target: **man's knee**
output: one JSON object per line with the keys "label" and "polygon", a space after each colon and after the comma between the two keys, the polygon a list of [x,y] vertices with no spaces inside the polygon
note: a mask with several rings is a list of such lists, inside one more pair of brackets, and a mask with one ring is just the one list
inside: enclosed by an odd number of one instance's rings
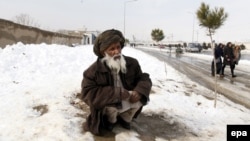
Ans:
{"label": "man's knee", "polygon": [[107,117],[109,122],[114,123],[117,121],[118,109],[114,107],[105,107],[104,111],[104,115],[108,116]]}

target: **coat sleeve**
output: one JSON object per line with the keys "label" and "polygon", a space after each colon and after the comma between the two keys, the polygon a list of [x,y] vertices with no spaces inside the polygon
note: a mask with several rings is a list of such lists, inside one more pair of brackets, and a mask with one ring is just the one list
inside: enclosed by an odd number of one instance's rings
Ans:
{"label": "coat sleeve", "polygon": [[121,103],[121,99],[120,94],[121,89],[113,86],[108,85],[108,83],[104,84],[98,84],[98,80],[96,72],[90,69],[87,69],[83,74],[83,78],[81,86],[82,88],[81,92],[83,101],[88,105],[96,109],[101,109],[105,107],[106,106],[116,106],[120,104]]}
{"label": "coat sleeve", "polygon": [[136,61],[137,62],[136,65],[135,69],[136,75],[136,80],[137,82],[135,88],[133,89],[143,95],[142,100],[141,98],[141,102],[145,105],[149,100],[149,95],[151,90],[152,84],[150,77],[148,73],[143,73],[140,66],[138,62]]}

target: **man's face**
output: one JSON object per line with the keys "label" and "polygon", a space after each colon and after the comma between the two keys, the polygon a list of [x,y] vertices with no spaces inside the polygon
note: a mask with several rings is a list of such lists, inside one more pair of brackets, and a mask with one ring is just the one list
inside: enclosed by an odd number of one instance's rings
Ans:
{"label": "man's face", "polygon": [[114,57],[115,56],[115,58],[113,59],[117,60],[115,59],[120,59],[121,49],[121,47],[120,42],[116,42],[118,43],[114,43],[109,46],[104,52],[108,54],[110,57]]}
{"label": "man's face", "polygon": [[126,61],[124,57],[122,56],[121,51],[121,46],[119,42],[117,43],[115,43],[111,45],[104,51],[104,57],[102,59],[103,63],[105,61],[107,65],[110,69],[116,70],[118,72],[121,70],[122,73],[126,73],[127,69],[126,68]]}

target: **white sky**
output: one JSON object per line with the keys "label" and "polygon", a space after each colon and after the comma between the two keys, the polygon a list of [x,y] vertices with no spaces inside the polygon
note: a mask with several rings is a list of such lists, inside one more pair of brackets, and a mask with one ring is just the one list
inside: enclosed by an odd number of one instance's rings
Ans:
{"label": "white sky", "polygon": [[218,30],[214,38],[217,42],[224,41],[241,42],[250,41],[250,19],[249,15],[250,11],[249,7],[250,1],[248,0],[241,0],[237,1],[233,0],[158,0],[138,0],[134,2],[129,2],[126,4],[123,3],[129,0],[35,0],[0,0],[0,17],[9,20],[22,13],[28,14],[40,24],[43,29],[55,30],[62,29],[70,29],[72,30],[77,29],[98,30],[102,31],[111,28],[118,29],[122,31],[124,30],[124,4],[126,7],[126,14],[125,34],[131,41],[134,37],[138,40],[151,40],[150,34],[153,29],[158,28],[162,29],[165,35],[165,41],[192,41],[192,32],[194,28],[194,40],[200,42],[209,41],[209,37],[206,35],[205,28],[198,27],[198,21],[195,17],[194,27],[193,29],[193,20],[194,14],[198,9],[202,1],[210,5],[211,10],[217,7],[224,7],[225,11],[230,15],[222,27]]}
{"label": "white sky", "polygon": [[[75,94],[80,92],[80,87],[83,71],[97,59],[93,52],[92,46],[81,46],[73,48],[60,45],[48,45],[44,44],[36,45],[25,45],[19,43],[0,50],[0,113],[0,140],[7,141],[25,140],[38,141],[42,140],[51,141],[93,141],[93,137],[89,132],[82,133],[81,124],[86,120],[78,115],[83,115],[87,113],[74,107],[69,103],[79,103],[80,99],[75,99]],[[143,71],[149,73],[153,83],[152,90],[155,92],[150,95],[150,102],[144,108],[142,112],[146,115],[161,115],[162,119],[169,123],[177,123],[189,130],[191,134],[196,136],[186,136],[178,138],[175,140],[202,141],[219,141],[226,140],[226,128],[227,124],[250,124],[250,110],[227,99],[221,95],[218,95],[217,107],[214,109],[214,101],[203,97],[201,93],[209,96],[213,96],[213,92],[194,82],[168,65],[136,49],[126,47],[122,50],[124,54],[138,59]],[[116,126],[114,129],[116,141],[139,141],[138,135],[133,129],[129,131]],[[48,105],[48,112],[43,115],[32,108],[39,105]],[[237,67],[249,67],[249,61],[242,60]],[[212,59],[212,56],[206,55],[196,56],[200,58]],[[167,140],[157,137],[156,141],[160,141]]]}

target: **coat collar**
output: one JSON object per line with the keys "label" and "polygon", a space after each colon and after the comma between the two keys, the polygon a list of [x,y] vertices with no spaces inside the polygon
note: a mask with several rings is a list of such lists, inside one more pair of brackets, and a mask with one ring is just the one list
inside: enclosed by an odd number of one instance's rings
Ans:
{"label": "coat collar", "polygon": [[96,60],[98,70],[96,71],[103,72],[109,72],[110,70],[107,66],[105,62],[104,64],[101,60],[101,58],[98,58],[97,61]]}

